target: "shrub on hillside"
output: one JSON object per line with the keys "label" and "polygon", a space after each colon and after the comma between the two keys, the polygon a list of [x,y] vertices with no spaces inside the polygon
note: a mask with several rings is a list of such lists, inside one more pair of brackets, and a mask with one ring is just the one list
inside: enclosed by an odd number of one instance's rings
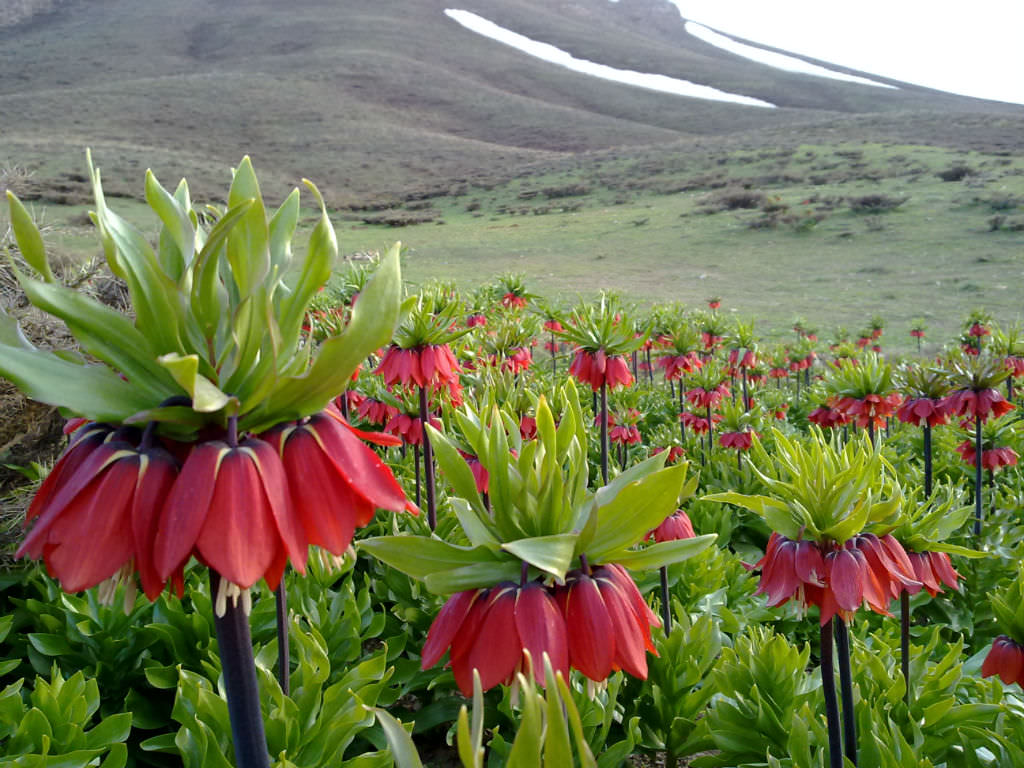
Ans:
{"label": "shrub on hillside", "polygon": [[884,194],[876,193],[857,197],[852,197],[848,199],[848,204],[851,210],[856,213],[874,214],[891,211],[903,205],[910,197],[894,197]]}
{"label": "shrub on hillside", "polygon": [[957,164],[940,171],[935,174],[943,181],[949,182],[962,180],[966,177],[974,174],[975,170],[964,164]]}

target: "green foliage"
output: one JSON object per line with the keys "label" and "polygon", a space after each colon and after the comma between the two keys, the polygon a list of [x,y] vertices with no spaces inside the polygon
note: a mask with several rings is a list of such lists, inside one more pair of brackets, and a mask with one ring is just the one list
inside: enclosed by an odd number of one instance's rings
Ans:
{"label": "green foliage", "polygon": [[82,768],[98,765],[102,768],[124,768],[128,753],[124,743],[131,729],[133,716],[129,713],[114,714],[95,720],[100,704],[99,688],[95,679],[89,679],[80,671],[65,679],[55,663],[47,681],[37,676],[32,690],[23,690],[23,680],[19,680],[0,691],[0,753],[6,756],[0,764],[14,768],[41,768],[45,766],[65,766],[69,768]]}

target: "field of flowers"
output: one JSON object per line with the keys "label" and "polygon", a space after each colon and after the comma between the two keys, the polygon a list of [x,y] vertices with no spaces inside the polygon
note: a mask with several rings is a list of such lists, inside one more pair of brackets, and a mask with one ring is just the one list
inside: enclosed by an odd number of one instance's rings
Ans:
{"label": "field of flowers", "polygon": [[[307,243],[291,245],[299,218],[299,192],[267,211],[248,159],[239,164],[224,208],[194,208],[185,183],[170,192],[148,175],[145,195],[162,229],[153,244],[107,206],[94,169],[95,221],[109,269],[126,286],[134,312],[122,315],[57,278],[27,210],[9,193],[17,278],[28,302],[65,323],[78,349],[52,351],[32,345],[12,317],[0,316],[0,373],[34,399],[65,408],[67,447],[52,469],[38,467],[16,568],[0,576],[0,766],[349,766],[829,766],[1024,766],[1024,496],[1019,381],[1024,375],[1024,333],[976,310],[936,357],[886,356],[885,317],[866,317],[861,331],[825,333],[796,317],[789,341],[764,344],[754,321],[726,316],[716,296],[697,309],[665,304],[641,312],[613,295],[568,307],[531,292],[530,277],[507,273],[469,294],[435,281],[409,295],[401,280],[398,244],[378,260],[334,273],[338,245],[318,190],[307,185],[322,214]],[[910,330],[919,346],[929,329],[919,321]]]}

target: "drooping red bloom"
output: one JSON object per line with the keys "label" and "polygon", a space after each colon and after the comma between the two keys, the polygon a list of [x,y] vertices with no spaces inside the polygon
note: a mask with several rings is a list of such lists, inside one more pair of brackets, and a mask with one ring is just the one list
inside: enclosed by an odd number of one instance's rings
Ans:
{"label": "drooping red bloom", "polygon": [[982,324],[976,322],[971,325],[968,334],[971,336],[979,338],[991,334],[990,330]]}
{"label": "drooping red bloom", "polygon": [[609,389],[613,389],[619,386],[629,386],[633,384],[633,378],[625,359],[619,355],[607,356],[603,350],[597,350],[593,352],[578,348],[570,366],[569,373],[582,383],[590,385],[595,392],[601,389],[602,384],[606,383]]}
{"label": "drooping red bloom", "polygon": [[535,417],[527,415],[522,415],[520,422],[520,434],[523,440],[532,440],[536,438],[537,432],[537,426]]}
{"label": "drooping red bloom", "polygon": [[701,334],[702,342],[706,350],[709,350],[720,344],[725,338],[719,335],[715,335],[704,330]]}
{"label": "drooping red bloom", "polygon": [[509,292],[503,295],[501,302],[506,308],[512,308],[519,309],[527,307],[527,300],[523,297],[518,295],[513,292]]}
{"label": "drooping red bloom", "polygon": [[609,433],[609,440],[613,443],[625,445],[636,444],[641,442],[641,436],[637,426],[633,424],[619,424],[611,427]]}
{"label": "drooping red bloom", "polygon": [[930,427],[940,426],[948,423],[950,418],[949,403],[944,399],[935,399],[924,397],[905,399],[896,412],[896,416],[901,422],[919,426],[926,424]]}
{"label": "drooping red bloom", "polygon": [[910,335],[915,338],[924,338],[925,334],[924,330],[916,329],[910,329]]}
{"label": "drooping red bloom", "polygon": [[591,679],[600,682],[619,668],[640,679],[647,679],[646,650],[658,655],[650,636],[650,626],[660,626],[660,621],[643,599],[628,572],[616,563],[594,567],[589,575],[579,571],[568,573],[565,585],[556,588],[555,596],[564,616],[568,633],[569,664]]}
{"label": "drooping red bloom", "polygon": [[648,539],[653,537],[656,542],[672,541],[692,538],[696,536],[692,523],[686,512],[680,509],[670,515],[656,528],[648,534]]}
{"label": "drooping red bloom", "polygon": [[723,382],[715,388],[711,390],[706,390],[701,387],[696,387],[686,391],[685,397],[694,407],[698,407],[703,409],[712,408],[716,408],[724,397],[729,395],[730,391],[727,383]]}
{"label": "drooping red bloom", "polygon": [[1005,364],[1013,378],[1018,378],[1024,376],[1024,357],[1010,356],[1005,359]]}
{"label": "drooping red bloom", "polygon": [[510,353],[500,361],[501,370],[510,371],[515,374],[519,373],[529,368],[532,362],[532,356],[530,350],[526,347],[519,347],[510,351]]}
{"label": "drooping red bloom", "polygon": [[946,397],[945,401],[951,415],[966,416],[973,418],[979,418],[984,421],[991,417],[998,418],[1015,408],[1013,404],[1007,401],[998,390],[990,388],[980,390],[964,389],[955,391]]}
{"label": "drooping red bloom", "polygon": [[682,447],[677,445],[673,445],[667,448],[662,447],[652,449],[652,454],[656,454],[666,450],[668,450],[668,456],[666,460],[666,464],[673,464],[685,456],[685,449]]}
{"label": "drooping red bloom", "polygon": [[543,328],[549,331],[557,333],[561,333],[565,330],[561,323],[557,320],[548,320],[543,323]]}
{"label": "drooping red bloom", "polygon": [[269,442],[253,437],[248,437],[233,445],[221,439],[194,444],[163,506],[154,550],[157,572],[163,580],[183,566],[191,555],[220,573],[226,581],[246,590],[263,577],[272,590],[276,588],[289,558],[299,573],[304,573],[307,554],[305,532],[289,498],[287,477],[279,454]]}
{"label": "drooping red bloom", "polygon": [[[1019,457],[1013,449],[1009,447],[982,449],[982,468],[987,470],[994,471],[1003,467],[1016,465]],[[954,449],[960,453],[965,463],[971,466],[976,466],[977,457],[975,441],[971,440],[965,440]]]}
{"label": "drooping red bloom", "polygon": [[487,322],[486,316],[482,314],[472,314],[467,317],[467,327],[472,328],[478,326],[486,326]]}
{"label": "drooping red bloom", "polygon": [[34,523],[15,555],[42,558],[50,575],[59,580],[66,593],[90,588],[128,568],[138,571],[145,595],[153,600],[159,595],[171,574],[159,575],[153,563],[153,548],[160,506],[179,474],[176,459],[155,440],[151,441],[132,428],[115,429],[103,424],[87,423],[76,428],[70,444],[41,485],[26,514],[25,526]]}
{"label": "drooping red bloom", "polygon": [[430,388],[436,390],[446,386],[453,394],[460,389],[459,378],[460,368],[448,344],[424,346],[406,349],[393,345],[388,348],[375,372],[384,377],[385,384],[390,387],[399,384]]}
{"label": "drooping red bloom", "polygon": [[480,493],[487,493],[489,489],[489,474],[487,470],[475,455],[459,450],[459,454],[463,457],[471,471],[475,481],[477,491]]}
{"label": "drooping red bloom", "polygon": [[737,349],[733,349],[729,351],[728,365],[739,369],[756,367],[757,363],[757,355],[751,350]]}
{"label": "drooping red bloom", "polygon": [[[421,445],[423,441],[423,430],[422,421],[418,416],[399,412],[392,416],[384,427],[384,431],[399,437],[410,445]],[[435,417],[431,416],[428,422],[437,429],[442,429],[441,422]]]}
{"label": "drooping red bloom", "polygon": [[292,510],[302,526],[296,544],[306,550],[302,543],[316,546],[340,556],[347,550],[356,528],[368,524],[377,508],[398,512],[411,508],[402,489],[390,470],[362,440],[395,446],[400,440],[380,433],[367,433],[354,428],[338,414],[324,411],[301,422],[280,424],[263,436],[281,456],[286,475]]}
{"label": "drooping red bloom", "polygon": [[697,370],[702,366],[703,362],[694,350],[682,355],[669,355],[658,358],[657,365],[664,369],[664,375],[666,380],[677,380],[687,373],[691,373]]}
{"label": "drooping red bloom", "polygon": [[906,554],[914,570],[915,578],[922,583],[929,594],[933,597],[943,590],[940,585],[944,584],[959,591],[958,579],[963,577],[953,568],[949,555],[944,552],[925,551],[921,552],[906,551]]}
{"label": "drooping red bloom", "polygon": [[392,417],[399,413],[398,409],[394,406],[383,401],[370,397],[366,397],[359,404],[357,408],[357,412],[360,419],[371,424],[380,425],[384,425],[388,423]]}
{"label": "drooping red bloom", "polygon": [[850,419],[846,414],[838,410],[834,409],[827,404],[822,404],[808,415],[808,421],[822,427],[834,427],[843,425],[849,423]]}
{"label": "drooping red bloom", "polygon": [[739,432],[724,432],[719,435],[719,442],[722,447],[729,448],[733,448],[739,451],[745,451],[749,450],[752,444],[752,433],[748,431],[741,431]]}
{"label": "drooping red bloom", "polygon": [[871,422],[876,427],[884,427],[887,418],[893,414],[902,401],[902,396],[895,391],[887,395],[873,394],[867,394],[863,398],[845,397],[838,398],[833,407],[842,412],[852,419],[859,428],[866,428]]}
{"label": "drooping red bloom", "polygon": [[768,377],[776,379],[783,379],[788,377],[789,373],[788,368],[778,367],[771,367],[768,372]]}
{"label": "drooping red bloom", "polygon": [[478,670],[484,691],[500,683],[510,683],[517,672],[524,669],[524,650],[528,650],[532,659],[534,676],[539,685],[544,683],[543,653],[548,653],[553,670],[567,677],[569,668],[568,635],[565,619],[549,590],[536,581],[521,587],[511,582],[504,582],[491,588],[463,591],[451,596],[432,623],[422,652],[421,668],[426,669],[437,663],[447,649],[451,648],[450,661],[457,684],[464,695],[471,696],[473,689],[473,668]]}
{"label": "drooping red bloom", "polygon": [[[688,428],[698,435],[707,433],[709,429],[709,424],[707,418],[688,411],[683,411],[679,416],[681,422]],[[719,423],[723,417],[719,414],[713,414],[712,419],[713,423]]]}
{"label": "drooping red bloom", "polygon": [[757,594],[768,594],[770,606],[779,606],[795,598],[805,606],[814,605],[820,608],[822,626],[838,613],[847,621],[864,604],[877,613],[889,616],[888,605],[903,589],[913,594],[921,589],[922,584],[914,578],[912,567],[899,543],[890,536],[878,538],[871,534],[861,534],[847,541],[844,545],[824,548],[816,541],[794,540],[773,532],[767,547],[765,555],[754,567],[763,569]]}
{"label": "drooping red bloom", "polygon": [[995,639],[991,648],[983,663],[981,672],[983,678],[998,675],[1004,684],[1008,685],[1015,682],[1024,689],[1024,647],[1005,635],[1000,635]]}

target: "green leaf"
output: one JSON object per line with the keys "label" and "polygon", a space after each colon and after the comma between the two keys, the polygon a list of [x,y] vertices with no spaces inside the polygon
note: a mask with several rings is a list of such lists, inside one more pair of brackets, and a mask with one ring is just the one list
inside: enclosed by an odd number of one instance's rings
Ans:
{"label": "green leaf", "polygon": [[7,189],[7,198],[9,207],[11,227],[13,231],[18,248],[25,260],[30,266],[43,276],[44,280],[49,283],[55,282],[55,278],[49,266],[45,252],[45,248],[41,234],[35,224],[31,215],[13,192]]}
{"label": "green leaf", "polygon": [[70,645],[64,635],[37,633],[30,633],[28,636],[29,641],[34,648],[43,655],[57,657],[71,654],[72,650]]}
{"label": "green leaf", "polygon": [[215,337],[223,313],[228,303],[227,293],[220,281],[220,254],[232,230],[254,205],[254,200],[245,200],[230,209],[217,221],[192,265],[192,278],[191,309],[198,321],[201,332],[205,338],[212,341]]}
{"label": "green leaf", "polygon": [[112,744],[125,741],[130,733],[132,724],[132,713],[126,712],[112,715],[104,718],[101,722],[86,733],[86,747],[91,748],[97,748],[106,747]]}
{"label": "green leaf", "polygon": [[180,280],[187,265],[191,263],[195,249],[195,231],[188,210],[160,184],[151,170],[147,169],[145,183],[145,200],[161,220],[165,232],[170,238],[176,248],[176,252],[161,253],[162,268],[175,281]]}
{"label": "green leaf", "polygon": [[684,464],[655,471],[625,486],[603,505],[597,508],[598,521],[596,533],[587,547],[587,554],[595,562],[602,562],[609,553],[625,549],[641,540],[676,510],[676,502],[688,469]]}
{"label": "green leaf", "polygon": [[466,590],[487,587],[503,581],[515,581],[520,577],[521,567],[519,560],[505,560],[494,563],[477,563],[453,569],[434,572],[424,578],[424,583],[431,592],[443,595]]}
{"label": "green leaf", "polygon": [[375,708],[370,710],[376,715],[395,761],[396,768],[423,768],[420,758],[410,735],[401,723],[383,709]]}
{"label": "green leaf", "polygon": [[226,406],[231,398],[205,377],[198,373],[199,363],[199,356],[194,354],[183,356],[176,353],[171,353],[158,358],[159,363],[167,369],[176,381],[191,397],[193,410],[200,413],[212,413],[220,410]]}
{"label": "green leaf", "polygon": [[111,744],[108,755],[99,766],[99,768],[123,768],[127,765],[128,755],[127,746],[122,743]]}
{"label": "green leaf", "polygon": [[238,293],[233,299],[237,302],[249,296],[263,283],[270,266],[268,242],[269,234],[265,211],[257,179],[249,157],[245,155],[235,172],[229,192],[228,203],[229,209],[251,199],[253,203],[229,233],[227,243],[227,257]]}
{"label": "green leaf", "polygon": [[436,429],[431,425],[427,423],[426,428],[436,461],[458,497],[466,500],[475,510],[484,511],[483,503],[476,487],[476,483],[471,470],[466,462],[444,434]]}
{"label": "green leaf", "polygon": [[174,382],[156,362],[156,353],[149,341],[126,316],[61,284],[40,282],[19,273],[18,278],[23,290],[33,305],[45,312],[63,320],[87,353],[107,363],[156,400],[160,401],[174,393]]}
{"label": "green leaf", "polygon": [[616,554],[608,555],[603,562],[615,562],[633,570],[646,570],[658,568],[693,557],[711,546],[717,538],[717,534],[707,534],[697,537],[656,543],[639,550],[627,550]]}
{"label": "green leaf", "polygon": [[570,569],[578,537],[576,533],[569,533],[520,539],[502,544],[501,548],[542,571],[549,573],[560,579],[564,579],[566,572]]}
{"label": "green leaf", "polygon": [[491,567],[499,561],[499,556],[489,549],[481,546],[470,548],[459,547],[435,538],[405,535],[368,538],[357,542],[357,547],[368,552],[379,560],[414,578],[422,580],[435,573],[475,564]]}
{"label": "green leaf", "polygon": [[258,432],[289,418],[299,418],[322,409],[328,401],[344,389],[352,373],[367,356],[389,343],[398,320],[401,286],[399,255],[400,244],[396,243],[384,258],[364,289],[353,312],[351,321],[342,334],[325,340],[310,367],[300,375],[284,377],[275,388],[265,408],[240,420],[239,427]]}
{"label": "green leaf", "polygon": [[469,502],[459,497],[451,497],[449,502],[459,522],[471,545],[476,546],[487,546],[491,548],[498,548],[500,544],[489,518],[486,514],[473,509]]}

